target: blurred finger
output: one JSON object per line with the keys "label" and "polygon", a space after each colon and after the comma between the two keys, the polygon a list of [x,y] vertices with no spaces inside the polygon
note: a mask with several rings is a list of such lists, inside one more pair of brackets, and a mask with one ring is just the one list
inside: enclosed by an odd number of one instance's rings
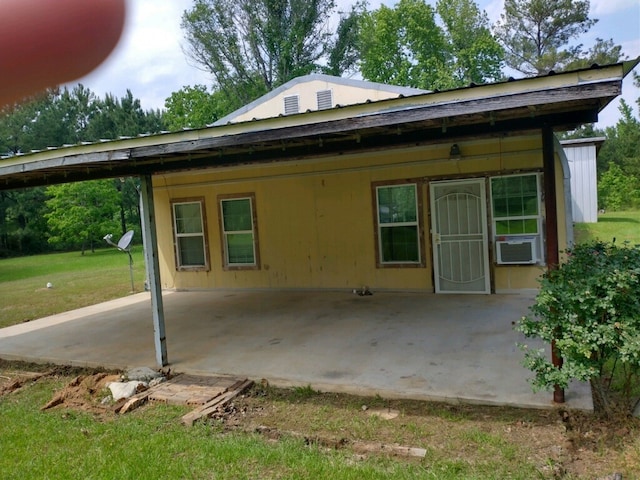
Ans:
{"label": "blurred finger", "polygon": [[125,0],[1,0],[0,5],[0,106],[11,103],[50,87],[75,80],[91,72],[107,57],[117,44],[124,26],[125,12]]}

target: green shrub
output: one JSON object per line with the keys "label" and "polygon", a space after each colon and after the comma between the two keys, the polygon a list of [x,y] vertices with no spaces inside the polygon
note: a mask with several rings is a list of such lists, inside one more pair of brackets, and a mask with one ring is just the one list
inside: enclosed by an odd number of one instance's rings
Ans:
{"label": "green shrub", "polygon": [[542,350],[532,350],[523,345],[525,352],[524,365],[535,373],[532,383],[534,390],[551,389],[556,385],[565,389],[573,379],[591,382],[595,411],[608,415],[621,408],[629,414],[635,407],[638,393],[640,366],[640,246],[619,245],[593,240],[567,251],[567,261],[542,277],[540,290],[532,307],[533,317],[523,317],[516,328],[526,336],[539,338],[548,343],[554,340],[558,353],[565,360],[562,368],[555,367]]}
{"label": "green shrub", "polygon": [[619,166],[611,162],[608,169],[602,176],[598,184],[598,198],[599,208],[608,210],[617,211],[637,206],[640,201],[638,193],[639,189],[639,184],[638,180],[635,176],[626,174]]}

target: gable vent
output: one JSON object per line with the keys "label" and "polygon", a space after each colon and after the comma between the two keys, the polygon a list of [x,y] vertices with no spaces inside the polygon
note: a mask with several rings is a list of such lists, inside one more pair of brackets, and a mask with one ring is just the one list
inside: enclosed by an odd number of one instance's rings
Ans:
{"label": "gable vent", "polygon": [[284,113],[287,115],[291,114],[295,114],[299,112],[299,98],[297,95],[295,95],[284,97]]}
{"label": "gable vent", "polygon": [[322,90],[316,92],[317,100],[317,106],[318,110],[329,109],[333,107],[332,96],[332,90]]}

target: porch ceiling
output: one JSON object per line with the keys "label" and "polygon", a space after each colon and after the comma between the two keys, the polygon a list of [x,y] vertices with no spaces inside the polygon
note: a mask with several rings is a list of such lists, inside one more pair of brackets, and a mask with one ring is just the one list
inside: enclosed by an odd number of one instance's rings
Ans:
{"label": "porch ceiling", "polygon": [[[278,127],[277,119],[268,119],[230,126],[226,125],[196,130],[57,149],[0,160],[0,190],[94,179],[158,174],[165,172],[306,158],[434,143],[449,142],[459,138],[506,134],[536,130],[546,125],[558,130],[572,129],[581,124],[597,121],[598,113],[620,93],[626,65],[619,64],[614,66],[586,69],[587,73],[607,71],[595,80],[580,82],[580,72],[572,72],[577,80],[555,86],[549,83],[551,76],[467,88],[375,103],[378,110],[366,110],[367,105],[344,107],[327,119],[325,112],[312,112],[295,116],[288,125]],[[510,90],[512,82],[527,87]]]}

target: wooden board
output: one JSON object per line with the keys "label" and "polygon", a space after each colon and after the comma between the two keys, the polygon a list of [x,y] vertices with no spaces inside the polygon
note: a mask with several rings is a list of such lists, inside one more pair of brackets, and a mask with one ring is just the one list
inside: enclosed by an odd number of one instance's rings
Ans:
{"label": "wooden board", "polygon": [[253,385],[253,381],[245,379],[246,380],[238,381],[234,386],[230,387],[228,391],[191,412],[182,417],[182,423],[188,426],[192,426],[196,421],[202,418],[209,417],[219,409],[224,407],[235,398]]}
{"label": "wooden board", "polygon": [[183,374],[168,381],[155,386],[147,392],[149,401],[156,401],[174,405],[203,405],[224,393],[240,380],[238,378],[225,376],[199,376]]}

